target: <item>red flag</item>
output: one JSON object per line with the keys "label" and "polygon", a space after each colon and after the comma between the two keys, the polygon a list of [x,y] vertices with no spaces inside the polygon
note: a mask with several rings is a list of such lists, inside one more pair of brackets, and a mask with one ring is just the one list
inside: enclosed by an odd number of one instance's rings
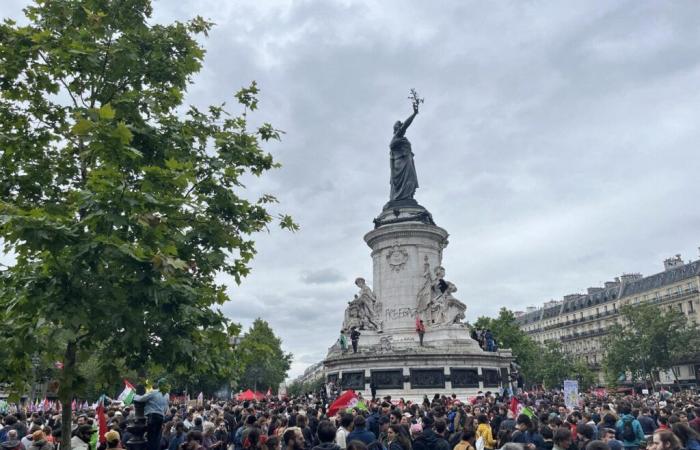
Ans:
{"label": "red flag", "polygon": [[71,404],[71,407],[72,411],[76,411],[77,409],[77,403],[75,399],[74,398]]}
{"label": "red flag", "polygon": [[330,406],[328,410],[327,417],[333,417],[337,411],[346,409],[351,408],[358,403],[358,395],[351,389],[346,391],[335,400]]}
{"label": "red flag", "polygon": [[519,410],[519,401],[514,396],[511,400],[510,404],[510,408],[509,408],[513,415],[513,419],[517,419]]}
{"label": "red flag", "polygon": [[100,443],[105,443],[106,439],[105,435],[108,431],[106,417],[104,413],[105,412],[104,405],[104,401],[102,397],[98,401],[98,405],[96,409],[96,412],[98,420],[98,438]]}

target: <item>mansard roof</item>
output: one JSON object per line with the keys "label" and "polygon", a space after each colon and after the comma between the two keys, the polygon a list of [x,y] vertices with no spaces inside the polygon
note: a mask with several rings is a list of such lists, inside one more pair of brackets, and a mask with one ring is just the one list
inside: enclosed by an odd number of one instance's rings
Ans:
{"label": "mansard roof", "polygon": [[692,278],[700,275],[700,260],[698,260],[650,276],[628,283],[623,286],[622,297],[626,297],[647,291],[660,288],[664,286],[676,283],[685,279]]}
{"label": "mansard roof", "polygon": [[589,307],[614,301],[618,297],[619,285],[615,285],[615,286],[603,289],[597,292],[589,294],[582,294],[567,300],[563,304],[561,312],[566,313]]}
{"label": "mansard roof", "polygon": [[619,283],[589,294],[573,294],[565,297],[563,302],[547,308],[540,308],[517,318],[517,323],[526,324],[589,307],[614,301],[618,298],[627,297],[673,284],[686,279],[700,276],[700,259],[653,275],[636,280]]}

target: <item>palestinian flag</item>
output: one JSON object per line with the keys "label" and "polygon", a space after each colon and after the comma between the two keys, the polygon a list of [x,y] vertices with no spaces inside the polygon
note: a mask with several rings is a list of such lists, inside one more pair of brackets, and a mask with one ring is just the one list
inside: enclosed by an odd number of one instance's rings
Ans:
{"label": "palestinian flag", "polygon": [[516,419],[521,413],[531,418],[534,416],[534,412],[528,407],[519,402],[517,398],[513,397],[510,404],[510,410],[513,414],[513,418]]}
{"label": "palestinian flag", "polygon": [[363,410],[368,410],[364,402],[360,401],[358,395],[351,389],[346,391],[335,400],[330,406],[327,414],[329,418],[335,415],[337,411],[341,410],[350,409],[357,407]]}
{"label": "palestinian flag", "polygon": [[124,390],[118,396],[117,400],[122,402],[126,406],[132,404],[135,393],[135,388],[128,382],[128,380],[124,380],[125,386]]}

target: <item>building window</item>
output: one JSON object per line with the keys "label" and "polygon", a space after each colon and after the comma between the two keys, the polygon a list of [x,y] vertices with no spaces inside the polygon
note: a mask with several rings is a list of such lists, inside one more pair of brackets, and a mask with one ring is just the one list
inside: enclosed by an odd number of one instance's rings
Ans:
{"label": "building window", "polygon": [[682,303],[680,303],[677,305],[678,307],[679,312],[683,313],[683,308]]}
{"label": "building window", "polygon": [[669,296],[673,295],[673,291],[672,288],[668,288],[666,292],[668,296]]}
{"label": "building window", "polygon": [[688,309],[689,313],[693,313],[694,312],[693,301],[691,300],[692,301],[688,301]]}

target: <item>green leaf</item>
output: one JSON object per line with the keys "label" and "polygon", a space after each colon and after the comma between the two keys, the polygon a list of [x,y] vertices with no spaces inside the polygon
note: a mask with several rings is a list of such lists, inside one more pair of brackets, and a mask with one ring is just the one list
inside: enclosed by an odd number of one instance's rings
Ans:
{"label": "green leaf", "polygon": [[128,128],[124,122],[119,122],[117,126],[113,132],[113,136],[119,139],[122,144],[125,145],[130,143],[133,136],[131,132]]}
{"label": "green leaf", "polygon": [[109,120],[114,119],[115,115],[115,111],[109,103],[108,103],[104,105],[99,109],[99,116],[101,119],[105,119]]}
{"label": "green leaf", "polygon": [[86,119],[80,118],[74,125],[71,129],[72,133],[78,136],[83,136],[88,134],[92,130],[94,126],[93,122]]}

